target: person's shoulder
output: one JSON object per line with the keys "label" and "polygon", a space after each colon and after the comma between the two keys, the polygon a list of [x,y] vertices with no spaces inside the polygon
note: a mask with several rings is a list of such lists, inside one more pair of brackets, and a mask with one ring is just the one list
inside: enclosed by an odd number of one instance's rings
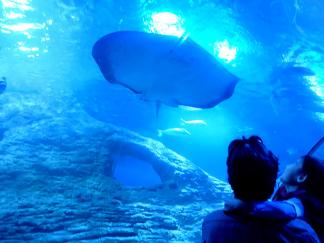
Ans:
{"label": "person's shoulder", "polygon": [[313,228],[304,220],[299,218],[294,218],[296,219],[293,219],[289,221],[288,221],[286,225],[289,227],[297,230],[298,229],[305,231],[314,232]]}
{"label": "person's shoulder", "polygon": [[216,210],[210,213],[204,218],[203,222],[205,223],[210,222],[217,221],[219,220],[227,217],[224,212],[223,209],[218,209],[220,210]]}
{"label": "person's shoulder", "polygon": [[313,233],[314,231],[312,227],[305,221],[299,218],[294,218],[296,219],[293,219],[287,222],[286,226],[288,226],[290,228],[295,229],[299,231],[305,231]]}
{"label": "person's shoulder", "polygon": [[316,242],[320,243],[321,242],[313,228],[305,221],[301,219],[297,218],[289,221],[285,226],[285,232],[286,236],[291,237],[293,238],[291,239],[298,239],[298,242]]}

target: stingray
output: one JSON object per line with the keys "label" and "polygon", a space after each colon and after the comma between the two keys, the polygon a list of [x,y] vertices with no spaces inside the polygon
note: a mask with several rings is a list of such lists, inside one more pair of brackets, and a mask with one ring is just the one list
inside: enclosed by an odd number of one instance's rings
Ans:
{"label": "stingray", "polygon": [[102,73],[106,80],[112,83],[118,83],[141,95],[142,99],[172,106],[186,106],[198,108],[211,108],[226,99],[232,96],[236,85],[239,79],[228,71],[209,53],[190,38],[179,37],[134,31],[120,31],[111,33],[101,38],[94,44],[92,54]]}

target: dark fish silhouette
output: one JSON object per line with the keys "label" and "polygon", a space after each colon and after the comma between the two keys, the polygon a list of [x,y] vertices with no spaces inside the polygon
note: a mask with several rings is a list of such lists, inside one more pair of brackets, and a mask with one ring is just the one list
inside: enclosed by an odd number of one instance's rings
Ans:
{"label": "dark fish silhouette", "polygon": [[107,80],[112,83],[118,83],[141,95],[143,99],[165,104],[171,106],[176,106],[180,105],[201,108],[211,108],[231,96],[239,79],[228,71],[209,53],[189,38],[177,38],[179,37],[132,31],[122,31],[109,34],[98,40],[93,47],[92,54],[102,73]]}

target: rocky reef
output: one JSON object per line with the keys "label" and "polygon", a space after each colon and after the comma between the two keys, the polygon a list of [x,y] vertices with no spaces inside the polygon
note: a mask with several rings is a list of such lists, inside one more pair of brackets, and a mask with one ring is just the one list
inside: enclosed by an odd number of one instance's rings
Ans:
{"label": "rocky reef", "polygon": [[[201,224],[203,217],[211,211],[222,206],[224,198],[230,196],[230,189],[227,184],[210,176],[188,160],[156,141],[117,127],[94,120],[85,113],[77,100],[64,98],[59,99],[36,93],[7,92],[0,96],[0,178],[2,188],[0,192],[0,241],[61,242],[65,241],[118,242],[198,242],[200,238]],[[137,160],[150,166],[159,179],[159,183],[152,186],[127,186],[115,177],[115,172],[120,162],[126,160],[130,162]]]}

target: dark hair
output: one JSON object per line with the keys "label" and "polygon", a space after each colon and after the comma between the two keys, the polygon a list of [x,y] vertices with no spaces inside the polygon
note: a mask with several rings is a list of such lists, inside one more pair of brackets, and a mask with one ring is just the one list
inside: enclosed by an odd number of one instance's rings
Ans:
{"label": "dark hair", "polygon": [[278,170],[278,161],[277,157],[273,155],[273,153],[266,148],[261,138],[257,136],[252,136],[248,139],[244,138],[233,140],[229,145],[228,149],[227,166],[228,180],[234,192],[236,198],[246,201],[259,201],[268,199],[273,192],[276,181]]}
{"label": "dark hair", "polygon": [[303,161],[303,166],[302,168],[307,177],[305,181],[302,186],[307,192],[308,193],[324,201],[324,192],[322,186],[323,188],[324,182],[324,162],[316,158],[309,155],[307,155],[302,157]]}

